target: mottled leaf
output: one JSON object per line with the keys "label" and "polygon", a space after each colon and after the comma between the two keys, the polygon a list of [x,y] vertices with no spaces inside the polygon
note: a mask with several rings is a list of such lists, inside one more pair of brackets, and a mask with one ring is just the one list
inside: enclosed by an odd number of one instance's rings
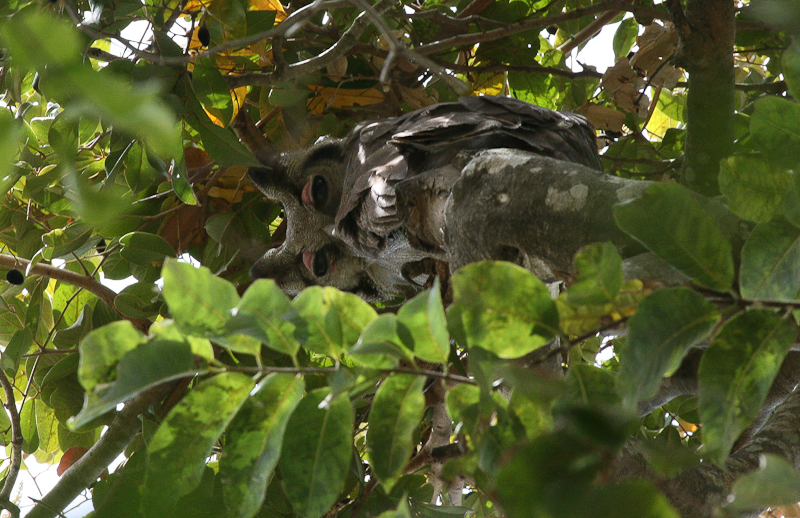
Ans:
{"label": "mottled leaf", "polygon": [[449,328],[455,339],[468,347],[479,346],[503,358],[518,358],[544,345],[558,331],[558,314],[548,288],[531,273],[511,263],[486,261],[470,264],[458,270],[451,279],[454,301],[448,311]]}
{"label": "mottled leaf", "polygon": [[768,507],[793,506],[800,500],[800,473],[784,458],[774,454],[767,453],[761,457],[759,469],[741,476],[734,483],[732,489],[732,496],[726,509],[736,514],[756,510],[760,511]]}
{"label": "mottled leaf", "polygon": [[576,273],[574,282],[570,286],[567,292],[567,300],[572,304],[603,304],[612,301],[620,291],[623,282],[622,259],[612,243],[597,243],[588,246],[576,255],[574,263]]}
{"label": "mottled leaf", "polygon": [[353,458],[353,440],[354,412],[346,393],[332,398],[329,389],[323,388],[311,392],[303,398],[289,420],[285,434],[283,450],[279,464],[286,498],[290,501],[295,512],[307,518],[319,518],[334,504],[343,487],[346,474]]}
{"label": "mottled leaf", "polygon": [[268,376],[258,385],[252,397],[247,399],[230,425],[228,436],[220,461],[220,479],[226,504],[229,510],[229,516],[239,518],[250,518],[257,513],[265,497],[268,482],[281,455],[281,448],[288,419],[301,399],[304,389],[303,378],[288,374],[275,373]]}
{"label": "mottled leaf", "polygon": [[620,354],[620,367],[618,377],[618,389],[624,400],[631,404],[655,395],[662,379],[676,370],[688,349],[708,337],[720,318],[716,309],[699,294],[687,288],[673,288],[656,291],[643,300],[629,323],[628,339],[625,347]]}
{"label": "mottled leaf", "polygon": [[79,428],[95,418],[115,408],[118,403],[123,402],[145,390],[162,383],[178,378],[192,376],[204,370],[205,366],[196,364],[190,347],[187,343],[158,339],[154,339],[128,352],[121,358],[116,366],[115,379],[110,383],[95,386],[92,391],[87,391],[84,406],[80,413],[69,422],[73,428]]}
{"label": "mottled leaf", "polygon": [[743,312],[728,320],[716,335],[701,361],[699,372],[699,411],[703,426],[703,440],[710,455],[718,462],[723,462],[740,433],[756,418],[785,357],[797,334],[797,328],[791,321],[770,310],[758,309]]}
{"label": "mottled leaf", "polygon": [[213,275],[207,267],[196,268],[192,265],[174,260],[166,260],[162,270],[164,284],[162,292],[176,323],[183,332],[190,334],[214,336],[223,335],[231,311],[240,301],[235,287],[229,282]]}
{"label": "mottled leaf", "polygon": [[660,183],[649,186],[638,199],[614,206],[614,215],[619,227],[676,268],[688,275],[698,284],[714,289],[724,291],[730,289],[734,276],[734,268],[730,244],[712,218],[706,214],[692,198],[688,190],[675,184]]}
{"label": "mottled leaf", "polygon": [[751,233],[743,247],[740,271],[740,288],[742,296],[749,299],[784,300],[788,301],[796,299],[800,285],[800,229],[783,221],[777,221],[759,224]]}
{"label": "mottled leaf", "polygon": [[369,414],[369,427],[367,435],[367,445],[374,472],[387,491],[391,491],[404,469],[412,453],[414,431],[419,425],[425,405],[425,397],[422,391],[425,381],[425,377],[399,374],[385,379],[375,395]]}
{"label": "mottled leaf", "polygon": [[398,318],[393,314],[384,314],[379,316],[367,325],[356,343],[348,353],[348,357],[357,364],[377,369],[386,369],[396,367],[400,360],[413,362],[413,354],[406,348],[398,335]]}
{"label": "mottled leaf", "polygon": [[428,362],[446,364],[449,356],[450,348],[446,317],[440,293],[438,277],[432,289],[424,291],[402,305],[397,314],[398,334],[405,345],[419,358]]}
{"label": "mottled leaf", "polygon": [[124,320],[112,323],[94,330],[84,338],[80,345],[80,361],[78,371],[78,378],[85,390],[91,391],[99,384],[111,382],[115,379],[114,369],[121,358],[127,353],[146,341],[144,335],[136,329],[130,321]]}
{"label": "mottled leaf", "polygon": [[305,290],[292,301],[291,306],[295,310],[291,320],[295,327],[295,338],[305,347],[314,352],[337,358],[356,343],[365,326],[377,316],[375,310],[356,295],[345,293],[330,287],[325,288],[314,286]]}
{"label": "mottled leaf", "polygon": [[765,159],[781,167],[792,168],[796,167],[800,161],[800,104],[776,96],[765,96],[755,100],[755,109],[750,119],[750,129],[753,141],[763,154]]}
{"label": "mottled leaf", "polygon": [[759,158],[743,156],[734,156],[722,161],[719,178],[720,191],[728,199],[728,208],[735,214],[744,219],[759,222],[764,222],[768,221],[781,211],[783,201],[788,189],[792,186],[792,176],[788,170],[779,168]]}
{"label": "mottled leaf", "polygon": [[194,489],[200,482],[206,461],[218,439],[248,396],[254,385],[251,377],[238,373],[222,373],[202,382],[185,396],[169,413],[147,446],[148,463],[144,487],[143,509],[148,516],[162,515],[176,503],[179,498]]}
{"label": "mottled leaf", "polygon": [[294,336],[295,325],[283,318],[291,309],[291,304],[289,299],[277,286],[273,280],[259,279],[252,284],[243,295],[236,309],[236,314],[228,324],[228,331],[246,334],[260,340],[273,350],[293,356],[297,354],[300,346]]}

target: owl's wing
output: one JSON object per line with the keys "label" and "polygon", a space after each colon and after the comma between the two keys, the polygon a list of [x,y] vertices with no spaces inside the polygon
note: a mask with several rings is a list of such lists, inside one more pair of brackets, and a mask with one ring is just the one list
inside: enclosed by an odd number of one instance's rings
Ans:
{"label": "owl's wing", "polygon": [[404,155],[417,162],[424,161],[427,168],[443,166],[442,160],[452,160],[453,151],[511,148],[523,150],[557,159],[580,164],[602,171],[602,164],[598,154],[594,130],[583,116],[567,112],[558,112],[527,103],[514,98],[491,96],[461,97],[456,109],[433,111],[430,117],[409,119],[392,137],[392,141]]}
{"label": "owl's wing", "polygon": [[[553,111],[511,98],[488,96],[460,98],[459,102],[437,104],[394,118],[357,126],[344,143],[345,169],[342,200],[335,219],[336,235],[358,252],[368,257],[376,255],[384,245],[384,240],[390,233],[401,229],[414,210],[420,210],[419,201],[436,192],[403,193],[403,200],[415,200],[415,207],[398,207],[397,189],[401,181],[404,189],[429,188],[430,182],[415,182],[410,179],[434,170],[446,171],[459,170],[478,152],[485,149],[506,148],[520,149],[602,170],[602,165],[597,152],[594,132],[588,122],[580,115]],[[431,221],[437,219],[428,213],[424,219]]]}

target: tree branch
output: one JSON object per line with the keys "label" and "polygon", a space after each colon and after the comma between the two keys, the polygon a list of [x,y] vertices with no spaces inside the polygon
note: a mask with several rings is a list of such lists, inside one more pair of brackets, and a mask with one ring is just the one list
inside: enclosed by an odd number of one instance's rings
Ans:
{"label": "tree branch", "polygon": [[687,104],[687,125],[685,158],[682,165],[682,183],[707,196],[714,196],[720,192],[717,181],[720,159],[730,154],[733,143],[734,86],[734,71],[733,50],[736,26],[734,4],[726,0],[687,0],[685,13],[681,8],[679,0],[668,0],[666,3],[679,36],[679,42],[673,59],[676,66],[684,68],[689,74]]}
{"label": "tree branch", "polygon": [[139,415],[146,411],[148,407],[164,398],[173,389],[173,384],[168,383],[154,388],[129,400],[115,418],[104,434],[86,453],[65,472],[53,489],[36,504],[26,518],[53,518],[71,502],[87,487],[96,481],[101,474],[123,451],[138,432],[140,427]]}
{"label": "tree branch", "polygon": [[[103,285],[91,276],[81,274],[47,264],[37,263],[30,268],[29,274],[51,278],[62,281],[86,290],[94,294],[112,308],[114,308],[114,301],[116,294],[113,290]],[[0,254],[0,267],[12,269],[27,270],[30,263],[27,259],[20,258],[5,254]]]}
{"label": "tree branch", "polygon": [[[129,320],[141,330],[146,332],[151,322],[144,319],[135,319],[126,317],[115,308],[114,301],[117,295],[114,291],[103,285],[92,276],[81,274],[47,264],[37,263],[30,267],[29,274],[55,279],[91,292],[121,316]],[[29,260],[5,254],[0,254],[0,268],[27,270],[30,264]]]}
{"label": "tree branch", "polygon": [[20,513],[19,507],[10,502],[10,496],[17,479],[22,459],[22,450],[23,436],[21,430],[20,417],[16,405],[13,387],[2,369],[0,369],[0,380],[5,396],[6,401],[5,406],[9,414],[12,432],[11,447],[11,464],[1,491],[0,492],[0,506],[9,511],[13,518],[18,518]]}
{"label": "tree branch", "polygon": [[449,50],[454,47],[472,46],[477,43],[492,41],[525,31],[541,28],[611,10],[633,12],[648,17],[661,19],[667,16],[664,11],[630,5],[624,0],[604,0],[598,3],[568,12],[539,18],[525,20],[507,25],[504,27],[483,32],[460,35],[417,47],[416,51],[426,55]]}
{"label": "tree branch", "polygon": [[[287,66],[285,72],[279,75],[275,73],[247,73],[227,77],[228,83],[231,88],[235,88],[243,86],[257,86],[268,87],[283,81],[290,81],[303,75],[308,74],[325,67],[344,55],[357,43],[360,36],[369,25],[369,16],[363,11],[342,35],[337,42],[317,56]],[[372,7],[379,15],[392,6],[395,0],[380,0]],[[281,25],[286,24],[285,20]]]}

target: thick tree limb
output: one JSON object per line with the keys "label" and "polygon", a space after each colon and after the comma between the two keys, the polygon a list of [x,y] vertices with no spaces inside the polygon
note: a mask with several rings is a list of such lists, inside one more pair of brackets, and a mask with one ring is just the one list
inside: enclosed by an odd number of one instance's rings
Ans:
{"label": "thick tree limb", "polygon": [[[771,391],[765,406],[767,415],[772,404],[783,401],[763,427],[748,441],[730,456],[723,468],[707,462],[682,472],[669,479],[665,479],[651,471],[638,443],[634,441],[627,444],[620,456],[616,474],[617,478],[647,478],[655,481],[676,509],[686,518],[712,518],[714,510],[725,502],[734,481],[741,476],[758,468],[761,455],[771,453],[785,458],[796,468],[800,468],[800,391],[794,390],[787,398],[785,378],[796,378],[788,384],[795,385],[798,371],[798,355],[794,353],[789,356],[780,373],[777,384]],[[755,511],[750,516],[757,516],[759,512]]]}
{"label": "thick tree limb", "polygon": [[720,159],[730,154],[733,142],[734,88],[733,50],[736,26],[734,4],[728,0],[687,0],[685,13],[681,8],[680,0],[667,0],[667,5],[680,38],[674,58],[675,65],[684,68],[689,74],[688,86],[686,151],[682,171],[682,183],[707,196],[719,194],[717,181]]}
{"label": "thick tree limb", "polygon": [[139,415],[146,411],[148,407],[159,401],[172,390],[174,384],[166,384],[154,388],[128,401],[125,406],[116,416],[104,435],[90,448],[88,452],[70,467],[63,475],[55,487],[36,504],[27,516],[29,518],[53,518],[76,498],[83,490],[96,481],[101,474],[121,453],[139,431],[140,427]]}

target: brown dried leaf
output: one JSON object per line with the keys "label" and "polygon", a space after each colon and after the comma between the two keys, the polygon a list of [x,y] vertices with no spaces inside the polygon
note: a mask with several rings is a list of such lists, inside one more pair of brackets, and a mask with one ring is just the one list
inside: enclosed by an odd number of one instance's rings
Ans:
{"label": "brown dried leaf", "polygon": [[621,132],[626,117],[624,113],[609,107],[601,106],[594,103],[587,103],[580,109],[580,113],[586,117],[595,128],[616,132]]}
{"label": "brown dried leaf", "polygon": [[376,88],[364,89],[350,89],[326,87],[315,85],[309,86],[317,94],[309,100],[308,105],[309,114],[320,115],[327,109],[338,109],[356,106],[366,106],[381,103],[384,99],[384,95],[382,91]]}

